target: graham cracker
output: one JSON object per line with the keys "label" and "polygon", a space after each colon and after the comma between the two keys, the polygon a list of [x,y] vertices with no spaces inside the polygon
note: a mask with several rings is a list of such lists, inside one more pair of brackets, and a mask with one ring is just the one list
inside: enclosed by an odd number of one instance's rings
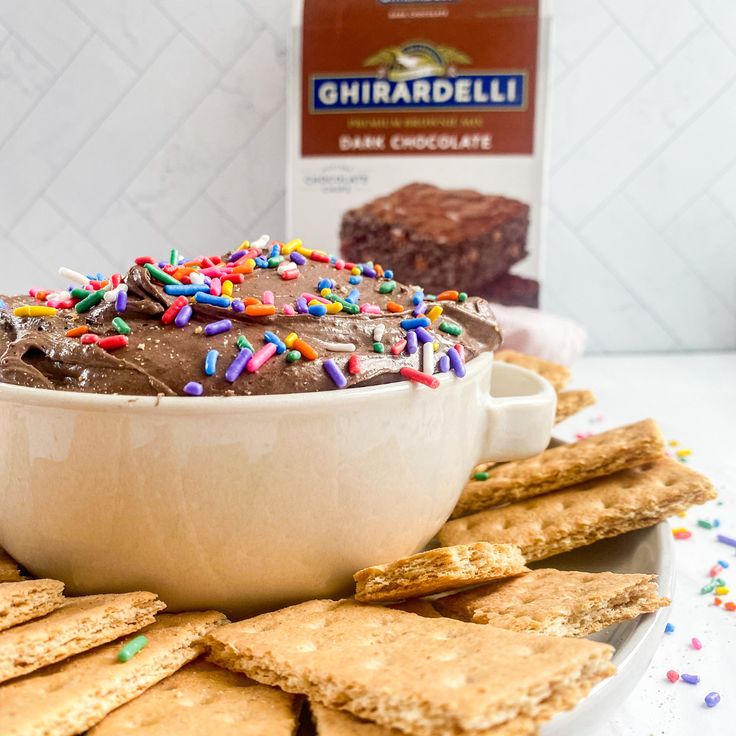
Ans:
{"label": "graham cracker", "polygon": [[466,485],[451,518],[456,518],[497,505],[543,494],[658,459],[665,456],[664,440],[655,421],[650,418],[642,421],[595,435],[576,442],[551,448],[531,458],[499,464],[488,471],[489,477],[485,480],[471,480]]}
{"label": "graham cracker", "polygon": [[595,573],[547,569],[537,569],[523,575],[493,583],[435,600],[434,607],[445,616],[478,624],[487,624],[514,631],[525,631],[554,636],[582,637],[670,604],[670,599],[658,595],[655,575],[641,574]]}
{"label": "graham cracker", "polygon": [[135,631],[153,622],[155,614],[166,606],[151,592],[134,592],[121,594],[93,595],[67,599],[61,606],[42,618],[15,627],[0,633],[0,682],[23,675]]}
{"label": "graham cracker", "polygon": [[9,582],[17,582],[23,580],[18,564],[15,561],[4,549],[0,548],[0,583]]}
{"label": "graham cracker", "polygon": [[211,661],[265,683],[307,695],[312,701],[351,712],[355,716],[417,736],[535,733],[536,723],[549,719],[555,712],[573,707],[597,681],[612,674],[612,647],[582,639],[564,639],[519,633],[442,618],[426,618],[399,610],[349,601],[314,600],[224,627],[207,637]]}
{"label": "graham cracker", "polygon": [[486,510],[447,522],[439,533],[440,544],[465,544],[481,540],[497,543],[513,543],[519,546],[527,561],[538,560],[636,529],[653,525],[696,504],[701,504],[717,496],[709,478],[669,458],[659,460],[534,498],[516,502],[506,506]]}
{"label": "graham cracker", "polygon": [[181,669],[152,687],[140,696],[118,708],[88,732],[88,736],[118,736],[128,733],[144,736],[203,736],[292,736],[298,725],[297,718],[301,700],[295,696],[274,688],[259,684],[239,674],[228,671],[202,660],[197,660]]}
{"label": "graham cracker", "polygon": [[0,708],[3,736],[70,736],[84,732],[113,710],[136,697],[153,685],[171,674],[203,652],[202,636],[227,620],[217,612],[160,615],[152,625],[138,632],[148,637],[148,644],[128,662],[119,662],[116,655],[127,640],[123,639],[94,649],[0,687]]}
{"label": "graham cracker", "polygon": [[[314,701],[310,705],[317,736],[405,736],[404,732],[391,728],[387,728],[366,720],[354,716],[348,712],[326,707]],[[538,730],[534,722],[529,719],[518,719],[480,733],[484,736],[528,736],[537,734]]]}
{"label": "graham cracker", "polygon": [[552,384],[556,391],[560,391],[569,383],[571,376],[571,372],[566,366],[549,361],[533,356],[521,353],[514,350],[504,349],[494,353],[495,360],[519,366],[532,371],[540,375]]}
{"label": "graham cracker", "polygon": [[404,611],[426,617],[438,618],[443,616],[434,608],[431,601],[424,599],[411,599],[398,603],[390,605],[391,608]]}
{"label": "graham cracker", "polygon": [[587,407],[596,403],[596,398],[592,391],[588,390],[570,390],[558,392],[555,421],[555,424],[559,423]]}
{"label": "graham cracker", "polygon": [[10,582],[0,585],[0,631],[7,629],[35,618],[43,616],[60,607],[64,603],[63,590],[64,586],[62,582],[49,579],[41,579],[16,582]]}
{"label": "graham cracker", "polygon": [[356,582],[356,600],[367,602],[389,602],[428,595],[518,574],[527,570],[520,550],[512,544],[495,545],[483,542],[439,548],[423,552],[382,565],[369,567],[356,572],[353,577]]}

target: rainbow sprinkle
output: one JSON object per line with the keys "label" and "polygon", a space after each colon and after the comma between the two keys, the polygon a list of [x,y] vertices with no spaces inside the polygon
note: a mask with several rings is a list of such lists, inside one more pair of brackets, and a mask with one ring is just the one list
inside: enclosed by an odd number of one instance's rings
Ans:
{"label": "rainbow sprinkle", "polygon": [[347,380],[342,372],[333,359],[328,359],[324,361],[323,366],[325,371],[333,382],[338,388],[345,388],[347,385]]}
{"label": "rainbow sprinkle", "polygon": [[242,374],[253,357],[253,352],[247,348],[243,348],[229,366],[225,373],[225,380],[233,384]]}
{"label": "rainbow sprinkle", "polygon": [[144,635],[139,635],[128,642],[118,651],[117,658],[119,662],[123,663],[127,662],[148,645],[148,638]]}
{"label": "rainbow sprinkle", "polygon": [[704,701],[705,705],[709,708],[712,708],[718,705],[721,699],[720,694],[714,691],[709,693],[705,696]]}
{"label": "rainbow sprinkle", "polygon": [[217,367],[217,363],[219,358],[219,351],[212,349],[207,352],[205,359],[204,370],[206,376],[212,376],[216,374]]}
{"label": "rainbow sprinkle", "polygon": [[212,336],[224,333],[230,331],[233,327],[232,322],[228,319],[224,319],[208,324],[204,329],[204,334],[207,336]]}

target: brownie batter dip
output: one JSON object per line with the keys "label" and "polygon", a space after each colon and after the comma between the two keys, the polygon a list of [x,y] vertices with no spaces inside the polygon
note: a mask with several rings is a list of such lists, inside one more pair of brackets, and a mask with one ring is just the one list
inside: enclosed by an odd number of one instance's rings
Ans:
{"label": "brownie batter dip", "polygon": [[86,275],[61,267],[57,290],[30,289],[29,295],[0,298],[0,382],[28,387],[107,394],[148,395],[246,395],[298,393],[382,384],[409,379],[436,389],[437,373],[451,372],[462,378],[466,363],[479,354],[493,350],[502,342],[498,325],[486,301],[451,289],[434,294],[397,282],[392,272],[372,263],[350,263],[304,246],[298,239],[282,244],[264,236],[225,255],[184,259],[174,250],[165,263],[141,256],[126,274]]}

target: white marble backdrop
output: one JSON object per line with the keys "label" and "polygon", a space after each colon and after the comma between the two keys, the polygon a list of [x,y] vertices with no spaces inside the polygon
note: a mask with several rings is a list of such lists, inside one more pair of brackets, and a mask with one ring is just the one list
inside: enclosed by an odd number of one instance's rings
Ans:
{"label": "white marble backdrop", "polygon": [[[289,0],[0,0],[0,291],[16,291],[29,284],[51,284],[56,264],[112,270],[142,252],[165,253],[173,244],[187,253],[222,249],[255,232],[282,233],[284,213],[284,103]],[[551,78],[552,101],[548,223],[544,307],[584,322],[594,351],[736,348],[736,148],[736,4],[731,0],[552,0],[549,7],[554,19]]]}

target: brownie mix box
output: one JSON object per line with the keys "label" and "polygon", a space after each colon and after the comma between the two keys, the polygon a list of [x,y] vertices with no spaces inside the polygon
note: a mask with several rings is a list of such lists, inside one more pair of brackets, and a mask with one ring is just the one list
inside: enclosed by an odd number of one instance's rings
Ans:
{"label": "brownie mix box", "polygon": [[458,289],[509,305],[538,306],[542,212],[546,23],[540,17],[538,2],[519,0],[297,0],[293,12],[290,58],[287,158],[287,231],[315,247],[341,253],[346,260],[358,263],[371,261],[392,269],[399,279],[434,291]]}

